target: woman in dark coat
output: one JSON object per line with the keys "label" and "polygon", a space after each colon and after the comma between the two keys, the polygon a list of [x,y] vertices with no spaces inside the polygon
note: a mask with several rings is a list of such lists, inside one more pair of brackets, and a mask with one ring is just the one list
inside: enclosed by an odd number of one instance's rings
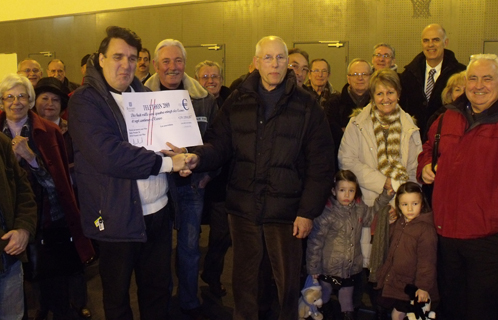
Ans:
{"label": "woman in dark coat", "polygon": [[3,133],[12,140],[13,150],[20,164],[26,171],[33,190],[38,207],[38,216],[39,224],[37,232],[37,242],[41,236],[67,234],[67,238],[72,238],[75,248],[73,257],[66,257],[68,260],[72,258],[80,263],[78,270],[64,270],[69,274],[49,277],[39,281],[42,298],[46,300],[49,307],[54,314],[54,319],[68,319],[71,312],[69,305],[67,275],[82,271],[83,264],[93,259],[94,251],[90,241],[84,236],[82,231],[79,212],[70,179],[68,161],[62,134],[58,126],[42,118],[31,110],[35,102],[35,91],[27,78],[14,74],[10,74],[0,84],[0,94],[3,98],[2,103],[3,111],[0,115],[0,127]]}

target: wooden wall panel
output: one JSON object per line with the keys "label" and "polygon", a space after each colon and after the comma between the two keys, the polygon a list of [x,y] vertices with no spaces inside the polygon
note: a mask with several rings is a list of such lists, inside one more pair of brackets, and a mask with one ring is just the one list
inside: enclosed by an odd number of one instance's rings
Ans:
{"label": "wooden wall panel", "polygon": [[143,40],[144,46],[153,51],[157,43],[166,38],[178,39],[186,45],[195,45],[207,42],[226,43],[226,84],[245,73],[254,53],[254,46],[261,37],[271,34],[281,36],[291,48],[293,42],[312,41],[325,39],[349,41],[349,59],[360,57],[371,61],[372,46],[379,42],[387,42],[395,46],[399,71],[421,51],[420,34],[424,26],[433,22],[440,22],[446,27],[450,40],[449,48],[455,52],[458,59],[465,63],[470,55],[482,51],[483,40],[498,39],[498,2],[494,0],[430,0],[429,10],[430,16],[414,17],[414,9],[410,0],[325,0],[318,1],[299,0],[236,0],[230,1],[140,8],[54,18],[48,18],[0,23],[0,52],[7,53],[15,52],[21,60],[30,53],[42,51],[55,51],[58,57],[65,61],[69,80],[77,82],[81,79],[79,68],[82,55],[95,50],[105,34],[105,28],[110,25],[120,25],[134,30]]}

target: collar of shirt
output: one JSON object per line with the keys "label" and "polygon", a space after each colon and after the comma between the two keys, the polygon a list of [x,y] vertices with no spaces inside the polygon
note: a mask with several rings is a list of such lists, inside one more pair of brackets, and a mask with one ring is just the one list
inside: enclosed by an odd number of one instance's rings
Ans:
{"label": "collar of shirt", "polygon": [[20,135],[24,137],[29,137],[30,128],[27,114],[25,118],[21,120],[22,124],[20,125],[11,121],[7,119],[6,120],[2,129],[2,132],[10,138],[13,139],[16,135]]}
{"label": "collar of shirt", "polygon": [[436,82],[438,78],[441,73],[442,65],[443,61],[440,62],[436,67],[432,68],[426,61],[425,78],[425,84],[424,89],[427,85],[427,82],[430,70],[433,69],[437,70],[436,71],[434,74],[434,83]]}

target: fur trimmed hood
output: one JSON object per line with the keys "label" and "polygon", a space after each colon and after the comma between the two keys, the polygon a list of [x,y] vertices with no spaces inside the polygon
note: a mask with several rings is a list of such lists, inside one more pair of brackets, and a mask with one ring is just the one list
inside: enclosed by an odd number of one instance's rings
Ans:
{"label": "fur trimmed hood", "polygon": [[[194,99],[200,99],[204,98],[208,96],[208,91],[201,86],[199,82],[189,76],[185,72],[182,79],[183,86],[184,84],[184,89],[188,91],[191,98]],[[156,73],[146,81],[145,86],[154,91],[160,91],[160,80],[159,75]]]}

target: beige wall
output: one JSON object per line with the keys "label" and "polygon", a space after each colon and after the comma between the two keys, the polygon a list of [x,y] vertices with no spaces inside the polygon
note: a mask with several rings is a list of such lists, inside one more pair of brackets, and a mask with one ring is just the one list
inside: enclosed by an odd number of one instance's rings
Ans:
{"label": "beige wall", "polygon": [[302,0],[241,0],[235,1],[199,3],[119,10],[115,11],[0,23],[0,53],[17,53],[20,60],[30,53],[44,51],[55,51],[58,57],[66,62],[69,80],[80,82],[79,66],[82,55],[96,50],[108,25],[116,25],[128,27],[142,37],[144,46],[152,50],[160,40],[167,38],[180,39],[186,46],[204,43],[226,43],[226,77],[228,83],[247,71],[247,66],[254,53],[254,46],[258,39],[269,34],[280,35],[291,48],[294,42],[315,41],[324,39],[349,41],[349,59],[359,57],[370,60],[373,45],[381,41],[391,43],[396,49],[399,72],[420,50],[420,32],[426,24],[437,22],[444,25],[450,38],[449,48],[455,52],[459,61],[467,64],[469,55],[481,52],[484,40],[498,39],[498,0],[432,0],[430,7],[430,17],[415,18],[411,0],[322,0],[318,1]]}
{"label": "beige wall", "polygon": [[[34,0],[17,0],[13,1],[3,0],[0,12],[0,22],[7,21],[21,20],[46,17],[52,17],[86,13],[99,12],[118,9],[133,8],[137,7],[137,0],[121,0],[117,1],[111,0],[96,0],[74,1]],[[184,3],[190,2],[209,1],[217,1],[215,0],[140,0],[140,6],[142,7]]]}

